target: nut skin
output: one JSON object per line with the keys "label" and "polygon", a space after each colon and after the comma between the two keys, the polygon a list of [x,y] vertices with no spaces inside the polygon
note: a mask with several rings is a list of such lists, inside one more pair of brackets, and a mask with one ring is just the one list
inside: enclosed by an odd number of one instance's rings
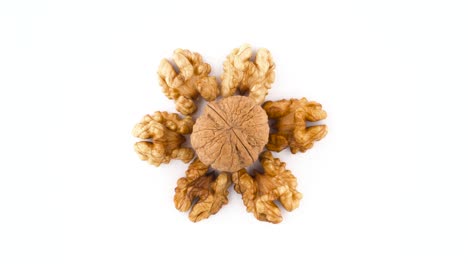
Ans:
{"label": "nut skin", "polygon": [[327,125],[315,125],[308,127],[306,121],[313,122],[322,120],[327,117],[327,113],[322,108],[321,104],[312,101],[308,101],[305,97],[300,99],[295,99],[264,102],[263,108],[266,112],[269,118],[276,120],[275,127],[278,132],[270,134],[269,141],[266,147],[269,150],[278,152],[290,146],[290,151],[294,154],[298,152],[304,152],[312,147],[315,141],[321,140],[327,133]]}
{"label": "nut skin", "polygon": [[267,116],[264,110],[251,99],[244,96],[233,96],[209,103],[205,108],[203,113],[197,120],[193,128],[193,132],[191,136],[191,143],[201,161],[220,171],[231,172],[237,171],[254,163],[268,141],[269,126]]}

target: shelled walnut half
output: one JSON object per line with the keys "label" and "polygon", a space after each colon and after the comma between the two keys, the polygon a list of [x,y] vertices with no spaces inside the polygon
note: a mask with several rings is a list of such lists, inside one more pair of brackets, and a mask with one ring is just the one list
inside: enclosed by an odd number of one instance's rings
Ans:
{"label": "shelled walnut half", "polygon": [[142,160],[146,160],[151,164],[158,166],[163,163],[169,163],[171,159],[179,159],[186,163],[193,159],[194,153],[191,148],[181,147],[185,140],[184,134],[192,133],[193,121],[190,117],[180,118],[177,114],[157,111],[152,115],[146,115],[141,122],[136,125],[132,132],[134,136],[143,139],[152,140],[150,141],[142,141],[135,143],[134,148]]}
{"label": "shelled walnut half", "polygon": [[167,59],[163,59],[160,64],[158,71],[159,80],[165,94],[168,98],[176,101],[176,109],[184,115],[189,115],[195,112],[197,109],[195,102],[199,95],[208,101],[212,101],[218,96],[219,92],[218,85],[214,76],[208,76],[211,71],[211,65],[204,63],[200,54],[181,49],[174,50],[173,59],[178,68],[177,70]]}
{"label": "shelled walnut half", "polygon": [[228,55],[226,60],[223,65],[224,71],[221,77],[222,81],[221,88],[221,93],[223,97],[228,97],[234,95],[237,90],[242,94],[249,92],[248,96],[258,104],[264,103],[265,98],[275,79],[275,63],[274,63],[270,52],[264,48],[260,48],[257,52],[254,60],[251,60],[253,53],[251,46],[247,44],[240,47],[235,49]]}
{"label": "shelled walnut half", "polygon": [[180,178],[177,182],[177,186],[175,189],[174,202],[177,209],[181,211],[187,211],[192,207],[188,218],[194,223],[207,218],[211,215],[215,214],[220,210],[223,205],[227,204],[228,200],[228,189],[231,184],[231,177],[226,173],[221,173],[217,175],[213,172],[207,173],[209,168],[197,159],[195,159],[190,165],[186,173],[186,177]]}
{"label": "shelled walnut half", "polygon": [[270,119],[276,120],[274,126],[278,132],[270,134],[269,141],[267,145],[267,149],[279,152],[289,146],[293,154],[299,152],[304,152],[312,147],[314,142],[322,139],[327,133],[327,125],[314,125],[307,128],[307,121],[314,122],[322,120],[327,117],[327,113],[322,108],[321,104],[304,99],[296,99],[273,101],[266,102],[263,107]]}
{"label": "shelled walnut half", "polygon": [[260,173],[256,171],[253,177],[244,169],[232,174],[235,192],[242,194],[244,204],[247,208],[247,212],[252,212],[258,220],[278,223],[282,221],[282,218],[280,210],[274,201],[278,200],[288,212],[295,209],[299,206],[299,202],[302,198],[302,194],[296,190],[297,184],[296,179],[289,170],[285,169],[286,164],[278,159],[273,157],[271,152],[267,151],[260,156],[260,160],[265,173]]}

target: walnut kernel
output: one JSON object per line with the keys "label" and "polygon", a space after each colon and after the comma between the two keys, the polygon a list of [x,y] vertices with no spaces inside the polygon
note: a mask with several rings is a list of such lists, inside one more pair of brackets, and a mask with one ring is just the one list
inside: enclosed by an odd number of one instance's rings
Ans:
{"label": "walnut kernel", "polygon": [[153,115],[146,115],[141,122],[134,127],[132,134],[136,137],[143,139],[150,139],[153,141],[142,141],[135,143],[134,148],[142,160],[146,160],[151,164],[158,166],[163,163],[169,163],[171,159],[179,159],[186,163],[193,159],[194,153],[191,148],[180,147],[185,141],[183,134],[191,133],[193,125],[193,120],[189,117],[181,118],[176,114],[172,114],[165,112],[156,111]]}
{"label": "walnut kernel", "polygon": [[197,53],[193,53],[187,50],[178,49],[174,51],[173,59],[179,70],[179,72],[177,72],[168,60],[164,59],[161,62],[158,71],[159,80],[165,95],[170,99],[174,99],[176,102],[176,109],[181,113],[185,115],[189,115],[195,112],[197,109],[195,102],[199,95],[208,101],[212,101],[218,96],[219,92],[218,85],[214,76],[208,76],[211,70],[211,66],[208,64],[203,62],[201,55]]}
{"label": "walnut kernel", "polygon": [[270,135],[268,143],[266,147],[270,150],[279,152],[289,146],[293,155],[299,151],[304,152],[312,147],[314,142],[323,138],[327,133],[327,125],[315,125],[308,127],[306,121],[313,122],[322,120],[327,117],[327,113],[322,108],[321,104],[307,100],[306,98],[299,99],[301,100],[296,99],[273,101],[275,102],[269,101],[264,103],[263,107],[270,119],[276,119],[277,121],[275,125],[277,132]]}
{"label": "walnut kernel", "polygon": [[282,221],[281,211],[273,201],[278,200],[288,212],[295,209],[299,206],[299,202],[302,198],[302,194],[296,190],[297,184],[296,179],[289,170],[285,169],[286,164],[278,159],[273,157],[270,151],[265,151],[260,157],[261,163],[265,173],[255,172],[255,177],[250,176],[245,169],[233,173],[232,177],[235,191],[242,194],[243,201],[246,207],[248,212],[252,212],[258,220],[278,223]]}
{"label": "walnut kernel", "polygon": [[234,50],[227,56],[227,60],[223,64],[224,71],[221,77],[222,81],[221,88],[221,93],[223,97],[233,96],[238,88],[241,94],[249,92],[249,97],[253,99],[258,104],[263,103],[268,92],[275,79],[275,66],[271,54],[267,49],[261,48],[257,51],[254,61],[251,61],[252,53],[252,48],[246,44]]}
{"label": "walnut kernel", "polygon": [[[190,221],[197,222],[207,218],[211,215],[215,214],[220,210],[223,205],[227,204],[228,200],[228,189],[231,184],[231,180],[229,175],[225,173],[221,173],[217,176],[213,173],[207,173],[209,167],[203,164],[199,159],[195,159],[186,172],[186,177],[180,178],[177,182],[177,187],[175,188],[174,203],[176,208],[181,211],[188,211],[192,207],[189,217]],[[193,201],[195,203],[192,208]]]}

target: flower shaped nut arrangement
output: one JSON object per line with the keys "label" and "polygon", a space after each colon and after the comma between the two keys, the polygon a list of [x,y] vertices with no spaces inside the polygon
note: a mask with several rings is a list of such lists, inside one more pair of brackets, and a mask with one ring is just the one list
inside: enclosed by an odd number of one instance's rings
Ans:
{"label": "flower shaped nut arrangement", "polygon": [[[278,152],[290,147],[291,153],[304,152],[312,147],[315,141],[322,139],[327,133],[327,125],[315,125],[307,127],[307,121],[314,122],[325,119],[327,115],[320,104],[304,98],[263,102],[275,78],[275,65],[268,50],[260,48],[254,56],[250,45],[243,45],[230,53],[223,65],[224,71],[221,77],[220,88],[215,76],[209,76],[211,69],[210,65],[204,62],[200,54],[180,49],[175,50],[173,57],[174,66],[168,60],[163,59],[158,70],[159,81],[166,96],[175,101],[176,108],[183,116],[178,114],[158,111],[151,115],[147,115],[133,128],[133,135],[144,140],[135,144],[135,149],[141,159],[157,166],[177,158],[185,163],[191,162],[183,178],[178,179],[174,197],[175,207],[181,211],[190,211],[189,216],[190,220],[197,222],[217,213],[228,201],[228,189],[233,183],[235,191],[241,195],[248,212],[252,212],[258,220],[278,223],[282,221],[281,213],[275,201],[279,202],[288,212],[298,208],[302,195],[297,189],[296,177],[286,168],[286,164],[273,156],[271,151]],[[197,101],[199,96],[208,101],[199,118],[194,121],[191,115],[197,111]],[[263,171],[248,172],[247,168],[255,163],[259,159]],[[189,136],[192,148],[183,145]],[[274,120],[273,130],[269,125],[269,119]]]}

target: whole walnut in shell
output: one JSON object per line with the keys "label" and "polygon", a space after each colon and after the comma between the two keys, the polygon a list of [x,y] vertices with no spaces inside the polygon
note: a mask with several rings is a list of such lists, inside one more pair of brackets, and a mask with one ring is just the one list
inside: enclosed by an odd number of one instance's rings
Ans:
{"label": "whole walnut in shell", "polygon": [[242,96],[233,96],[214,102],[208,103],[203,113],[197,120],[193,128],[191,139],[192,146],[195,150],[200,160],[206,164],[211,164],[211,167],[220,171],[233,172],[237,171],[250,165],[258,159],[258,156],[268,141],[269,131],[268,118],[265,111],[250,98]]}
{"label": "whole walnut in shell", "polygon": [[[303,195],[297,190],[297,180],[290,170],[286,169],[286,164],[273,156],[272,151],[278,152],[289,148],[292,154],[306,151],[327,134],[327,125],[307,124],[325,119],[327,115],[319,103],[304,98],[264,102],[275,79],[275,64],[270,52],[262,47],[255,53],[249,45],[245,44],[230,53],[223,64],[223,71],[220,85],[214,76],[210,76],[211,66],[205,62],[200,54],[182,49],[175,50],[172,63],[163,58],[158,71],[158,77],[164,93],[168,98],[175,101],[175,109],[186,117],[174,113],[156,112],[152,115],[146,115],[134,128],[133,135],[143,140],[134,144],[135,149],[140,158],[156,166],[170,162],[175,159],[190,164],[184,176],[180,178],[175,189],[174,204],[177,209],[184,212],[189,211],[189,219],[195,223],[216,214],[228,201],[229,188],[234,183],[234,190],[241,195],[247,211],[252,213],[258,220],[278,224],[282,219],[280,204],[288,211],[296,210]],[[192,116],[198,109],[197,102],[200,97],[209,101],[198,118],[194,120]],[[259,159],[261,170],[250,168]],[[270,130],[269,120],[274,125]],[[191,148],[187,143],[190,138]]]}

